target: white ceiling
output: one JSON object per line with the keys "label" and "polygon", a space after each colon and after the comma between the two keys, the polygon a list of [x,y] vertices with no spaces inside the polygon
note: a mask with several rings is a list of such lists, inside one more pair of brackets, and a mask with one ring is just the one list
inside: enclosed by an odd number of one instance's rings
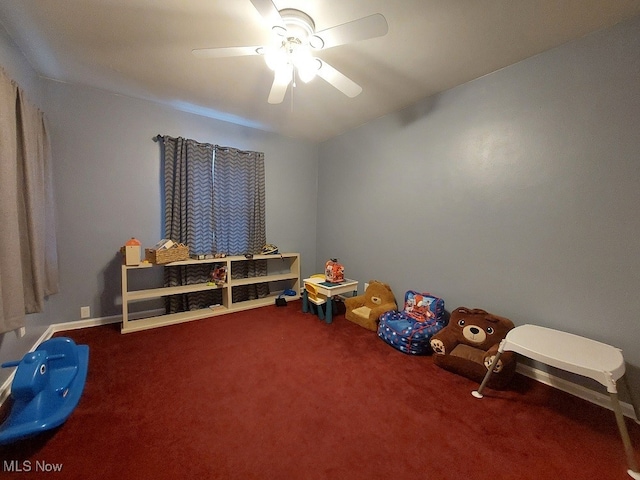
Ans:
{"label": "white ceiling", "polygon": [[291,87],[282,105],[267,104],[273,74],[258,56],[210,59],[196,58],[190,51],[195,48],[262,45],[268,42],[270,28],[249,0],[1,0],[0,22],[39,74],[63,82],[91,86],[111,92],[167,103],[177,108],[314,141],[322,141],[381,116],[564,43],[640,14],[639,0],[273,0],[278,9],[297,8],[313,17],[317,31],[376,13],[384,14],[389,25],[388,35],[322,51],[318,56],[361,85],[364,92],[351,100],[320,78],[296,87],[291,97]]}

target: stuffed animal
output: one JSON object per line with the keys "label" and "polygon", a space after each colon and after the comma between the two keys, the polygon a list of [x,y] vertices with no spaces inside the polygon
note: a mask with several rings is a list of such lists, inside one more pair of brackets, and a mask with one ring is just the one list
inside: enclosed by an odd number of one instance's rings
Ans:
{"label": "stuffed animal", "polygon": [[382,314],[388,311],[397,309],[397,305],[395,301],[395,297],[389,285],[375,280],[371,280],[364,294],[354,297],[346,298],[344,303],[346,308],[345,318],[365,328],[376,332],[379,318]]}
{"label": "stuffed animal", "polygon": [[[448,325],[431,338],[430,343],[434,353],[433,359],[435,364],[445,369],[481,383],[497,352],[501,341],[514,326],[511,320],[492,314],[480,309],[471,309],[464,307],[460,307],[452,311]],[[515,371],[516,365],[516,358],[513,352],[505,351],[501,356],[487,385],[490,388],[499,389],[504,388],[511,379]]]}

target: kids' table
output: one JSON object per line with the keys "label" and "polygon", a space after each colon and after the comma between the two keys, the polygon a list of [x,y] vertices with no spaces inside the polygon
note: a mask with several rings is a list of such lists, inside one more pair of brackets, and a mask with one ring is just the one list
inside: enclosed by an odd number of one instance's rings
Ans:
{"label": "kids' table", "polygon": [[[303,294],[303,312],[309,312],[309,300],[307,286],[310,284],[317,293],[326,297],[326,306],[325,323],[332,323],[332,297],[352,292],[357,295],[358,284],[357,280],[346,279],[342,282],[336,283],[327,282],[324,278],[318,277],[310,277],[303,280],[305,287]],[[321,306],[318,305],[319,310],[321,313]]]}

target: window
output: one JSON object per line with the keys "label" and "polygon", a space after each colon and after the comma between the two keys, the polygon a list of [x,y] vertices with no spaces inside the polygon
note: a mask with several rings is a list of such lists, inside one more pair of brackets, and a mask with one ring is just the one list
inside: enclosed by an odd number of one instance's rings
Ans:
{"label": "window", "polygon": [[[165,237],[188,245],[192,254],[224,253],[228,255],[238,255],[258,253],[266,242],[264,154],[197,142],[193,140],[164,136],[163,140],[165,223]],[[206,282],[210,272],[211,264],[194,266],[166,268],[166,285],[176,285]],[[220,293],[216,291],[184,295],[182,299],[172,299],[171,311],[199,308],[221,302],[211,296]],[[231,273],[234,277],[266,275],[266,262],[245,262],[244,270],[237,269]],[[233,293],[235,300],[254,298],[268,294],[268,288],[264,285],[257,288],[245,287]]]}

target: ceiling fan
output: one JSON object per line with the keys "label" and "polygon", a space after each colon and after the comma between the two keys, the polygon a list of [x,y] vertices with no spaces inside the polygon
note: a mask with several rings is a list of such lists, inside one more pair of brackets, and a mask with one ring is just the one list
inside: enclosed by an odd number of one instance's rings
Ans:
{"label": "ceiling fan", "polygon": [[347,96],[352,98],[362,93],[362,87],[323,60],[314,56],[314,52],[353,42],[386,35],[388,27],[385,17],[380,14],[375,14],[316,32],[313,20],[310,16],[300,10],[288,8],[279,11],[271,0],[249,0],[271,27],[273,40],[269,45],[259,46],[208,48],[195,49],[191,52],[199,58],[217,58],[252,55],[263,56],[268,67],[274,71],[274,79],[268,99],[269,104],[278,104],[283,101],[289,84],[295,84],[296,76],[305,83],[313,79],[316,75],[323,79]]}

